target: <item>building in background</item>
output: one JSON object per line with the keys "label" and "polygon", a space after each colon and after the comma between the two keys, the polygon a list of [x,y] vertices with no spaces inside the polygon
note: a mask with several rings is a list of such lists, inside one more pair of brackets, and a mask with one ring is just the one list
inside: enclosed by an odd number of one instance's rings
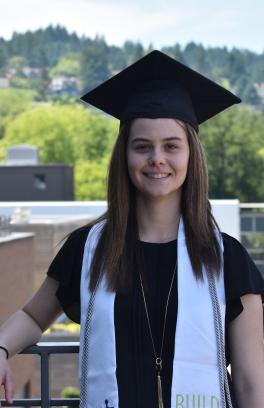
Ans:
{"label": "building in background", "polygon": [[[0,297],[0,324],[4,322],[10,315],[23,306],[32,293],[34,282],[34,268],[33,264],[34,250],[34,234],[30,233],[11,233],[7,231],[7,224],[4,218],[0,216],[0,256],[1,274]],[[35,369],[35,356],[27,355],[17,355],[9,361],[14,374],[15,388],[17,392],[17,396],[26,398],[30,397],[32,388]]]}
{"label": "building in background", "polygon": [[[0,216],[0,256],[1,274],[0,297],[0,325],[14,312],[22,307],[25,303],[39,287],[44,280],[49,266],[52,260],[67,236],[74,230],[88,223],[91,219],[91,215],[81,215],[55,216],[44,214],[32,217],[28,207],[14,209],[12,216],[6,214]],[[16,398],[39,398],[41,389],[40,374],[40,357],[36,355],[23,355],[12,358],[11,363],[15,374]],[[69,385],[77,387],[78,383],[78,354],[55,354],[50,357],[50,389],[52,397],[60,397],[61,390]],[[57,323],[49,333],[45,333],[40,341],[50,341],[54,342],[63,341],[79,341],[79,326],[74,324],[74,330],[69,331],[59,328]],[[60,317],[60,322],[67,323],[63,326],[68,328],[67,319],[65,315]]]}
{"label": "building in background", "polygon": [[6,163],[0,166],[0,201],[58,201],[65,200],[69,201],[74,199],[73,184],[73,170],[71,166],[64,164],[46,164],[48,165],[39,164],[38,155],[38,148],[27,145],[17,145],[8,149]]}
{"label": "building in background", "polygon": [[252,204],[249,203],[245,204],[241,204],[241,242],[246,248],[250,254],[261,273],[264,279],[264,203],[254,203]]}

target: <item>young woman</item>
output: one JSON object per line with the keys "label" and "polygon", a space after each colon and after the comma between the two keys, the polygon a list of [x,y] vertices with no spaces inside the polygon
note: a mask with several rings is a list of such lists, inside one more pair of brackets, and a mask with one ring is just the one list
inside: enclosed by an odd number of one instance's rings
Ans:
{"label": "young woman", "polygon": [[[8,402],[12,401],[13,389],[12,376],[6,357],[39,340],[42,332],[64,310],[73,320],[81,322],[80,368],[81,407],[94,408],[144,408],[231,408],[264,408],[264,367],[262,309],[261,295],[264,291],[262,278],[242,245],[232,237],[220,232],[212,215],[208,197],[208,183],[205,157],[198,136],[198,125],[239,100],[229,92],[162,53],[154,51],[102,85],[85,95],[83,99],[120,119],[120,130],[113,152],[109,168],[107,213],[92,223],[72,233],[50,266],[45,282],[28,303],[2,326],[0,332],[0,375]],[[228,378],[226,367],[231,362],[232,382]]]}

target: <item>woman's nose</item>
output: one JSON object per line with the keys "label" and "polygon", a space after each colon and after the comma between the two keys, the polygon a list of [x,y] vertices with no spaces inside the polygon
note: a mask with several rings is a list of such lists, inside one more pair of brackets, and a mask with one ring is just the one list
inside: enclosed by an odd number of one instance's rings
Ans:
{"label": "woman's nose", "polygon": [[159,165],[164,163],[165,161],[164,151],[163,153],[161,150],[162,149],[153,149],[150,153],[148,160],[149,164],[154,165],[159,164]]}

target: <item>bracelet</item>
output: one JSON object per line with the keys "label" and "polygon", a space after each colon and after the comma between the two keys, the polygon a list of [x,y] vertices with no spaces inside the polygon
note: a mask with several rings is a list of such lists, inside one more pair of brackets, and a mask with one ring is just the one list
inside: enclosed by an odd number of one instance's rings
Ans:
{"label": "bracelet", "polygon": [[9,353],[7,349],[5,347],[1,346],[0,345],[0,349],[4,350],[6,354],[6,358],[8,359],[9,357]]}

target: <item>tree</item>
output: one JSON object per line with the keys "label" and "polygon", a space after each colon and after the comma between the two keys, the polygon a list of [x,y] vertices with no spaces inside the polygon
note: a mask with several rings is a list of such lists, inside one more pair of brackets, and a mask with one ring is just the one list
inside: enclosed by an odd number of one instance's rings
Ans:
{"label": "tree", "polygon": [[205,61],[205,52],[204,48],[200,43],[199,45],[193,42],[191,42],[186,45],[184,52],[184,60],[186,64],[190,66],[194,69],[204,73],[208,75],[207,68]]}
{"label": "tree", "polygon": [[43,163],[65,163],[74,165],[77,162],[102,160],[103,157],[109,156],[114,138],[117,132],[117,122],[103,115],[98,114],[77,104],[64,106],[58,105],[49,105],[33,107],[19,115],[17,118],[8,124],[3,144],[4,147],[20,143],[28,143],[37,146],[40,151],[40,158]]}
{"label": "tree", "polygon": [[46,163],[63,163],[74,164],[74,150],[71,135],[71,120],[73,120],[72,110],[67,108],[61,107],[39,106],[41,107],[34,107],[22,113],[13,121],[7,125],[5,137],[3,143],[5,147],[16,144],[24,143],[33,145],[39,148],[39,151],[41,162]]}
{"label": "tree", "polygon": [[239,108],[235,107],[225,112],[218,115],[201,126],[201,139],[207,153],[210,181],[210,196],[213,198],[237,198],[243,202],[264,201],[264,180],[262,175],[264,174],[264,158],[262,152],[263,147],[264,121],[263,114],[248,107]]}
{"label": "tree", "polygon": [[242,74],[236,82],[236,91],[237,93],[244,102],[249,104],[252,105],[257,105],[261,103],[260,98],[258,94],[254,85],[248,77]]}
{"label": "tree", "polygon": [[100,160],[104,157],[109,157],[116,136],[118,132],[118,121],[110,118],[102,114],[89,109],[85,109],[81,118],[79,114],[78,120],[78,124],[75,125],[76,130],[74,133],[73,139],[76,161],[86,161],[84,160],[95,161]]}
{"label": "tree", "polygon": [[123,49],[119,47],[115,46],[109,46],[108,49],[108,64],[111,75],[113,75],[119,72],[124,69],[127,65],[125,54]]}
{"label": "tree", "polygon": [[[10,40],[0,39],[0,73],[4,75],[8,59],[22,57],[23,61],[16,64],[18,71],[23,66],[43,68],[50,71],[52,75],[77,75],[79,58],[80,54],[80,71],[77,78],[81,83],[81,88],[83,92],[97,85],[143,56],[152,49],[151,45],[145,49],[140,42],[126,41],[122,47],[112,46],[107,45],[103,38],[98,36],[93,39],[84,36],[80,38],[74,33],[69,34],[65,28],[58,25],[54,27],[50,25],[46,28],[20,34],[15,32]],[[255,85],[264,83],[264,53],[258,54],[248,50],[234,48],[230,50],[225,47],[206,47],[193,41],[182,48],[179,44],[163,47],[162,50],[178,60],[189,65],[215,81],[221,83],[228,81],[231,90],[241,95],[246,102],[263,108],[255,91]],[[39,95],[45,98],[46,94],[44,90],[45,84],[40,82],[35,85],[40,89]],[[19,81],[19,87],[23,82]]]}
{"label": "tree", "polygon": [[24,76],[22,72],[22,68],[26,66],[27,64],[27,62],[25,58],[21,56],[17,55],[12,57],[8,60],[8,64],[9,68],[12,68],[16,70],[17,75],[21,75]]}
{"label": "tree", "polygon": [[75,198],[78,200],[106,200],[106,188],[107,168],[108,160],[104,158],[104,160],[96,162],[92,162],[88,161],[77,163],[75,170]]}
{"label": "tree", "polygon": [[7,61],[7,56],[6,47],[5,47],[2,45],[0,45],[0,72],[6,67]]}
{"label": "tree", "polygon": [[163,52],[169,55],[174,58],[178,61],[184,63],[184,59],[182,49],[181,51],[181,47],[177,42],[174,46],[164,47],[162,48],[162,52]]}
{"label": "tree", "polygon": [[110,77],[110,72],[108,67],[107,54],[107,48],[106,44],[103,39],[98,37],[93,43],[89,45],[81,51],[80,62],[80,76],[81,84],[83,92],[85,92],[96,87]]}
{"label": "tree", "polygon": [[39,148],[40,161],[43,163],[66,163],[74,166],[75,172],[75,195],[77,199],[105,199],[106,193],[106,182],[107,166],[115,137],[118,129],[118,122],[103,115],[94,112],[79,105],[58,106],[48,105],[31,108],[21,114],[14,120],[8,124],[5,136],[0,153],[2,159],[5,155],[5,148],[12,145],[23,143],[34,145]]}
{"label": "tree", "polygon": [[80,54],[78,53],[71,53],[71,54],[61,57],[58,62],[50,71],[50,75],[51,77],[58,76],[73,76],[77,77],[79,75],[80,67],[80,61],[79,63]]}
{"label": "tree", "polygon": [[6,127],[9,121],[13,121],[19,114],[29,108],[31,102],[35,96],[35,92],[31,90],[24,90],[16,89],[18,90],[10,89],[1,89],[0,92],[0,139],[4,137]]}
{"label": "tree", "polygon": [[133,63],[137,60],[143,57],[145,53],[144,50],[143,46],[139,42],[135,43],[131,41],[126,41],[123,46],[124,52],[126,56],[127,64],[128,65],[132,64]]}

